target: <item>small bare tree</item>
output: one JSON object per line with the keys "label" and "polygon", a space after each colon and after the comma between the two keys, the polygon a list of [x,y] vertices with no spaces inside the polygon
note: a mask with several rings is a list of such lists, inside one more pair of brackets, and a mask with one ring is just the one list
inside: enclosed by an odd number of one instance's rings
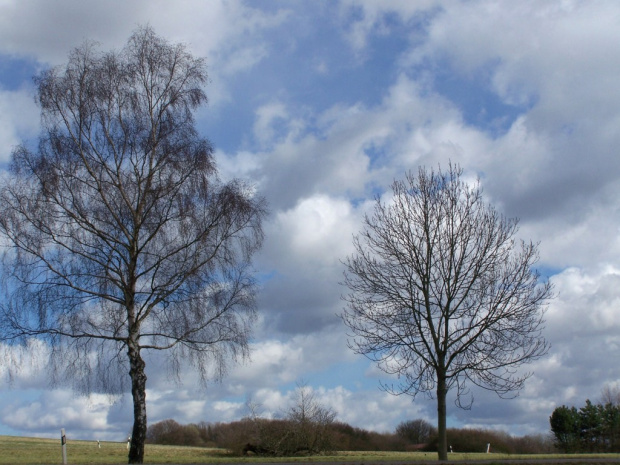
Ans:
{"label": "small bare tree", "polygon": [[203,379],[224,374],[228,360],[248,355],[248,340],[255,310],[255,284],[252,276],[251,257],[261,244],[265,203],[250,187],[237,179],[226,183],[219,181],[210,143],[195,131],[193,111],[207,100],[202,88],[207,78],[204,60],[193,57],[182,44],[169,44],[147,27],[138,29],[120,52],[101,53],[89,42],[71,52],[67,66],[46,70],[36,80],[44,130],[34,151],[22,145],[13,151],[10,172],[0,189],[0,232],[7,247],[3,257],[6,297],[0,317],[6,339],[16,344],[32,338],[44,339],[53,349],[51,368],[61,368],[82,382],[82,389],[124,390],[123,379],[114,368],[129,374],[134,411],[129,463],[142,463],[147,430],[145,352],[165,350],[173,373],[177,373],[182,359],[191,361]]}
{"label": "small bare tree", "polygon": [[244,453],[251,451],[255,453],[279,456],[288,456],[302,454],[320,454],[330,450],[333,445],[331,428],[336,416],[335,412],[321,403],[312,389],[303,383],[299,383],[294,393],[293,404],[284,414],[282,419],[272,420],[260,418],[257,404],[249,403],[250,415],[248,419],[254,426],[253,434],[247,438],[248,442],[245,447]]}
{"label": "small bare tree", "polygon": [[290,409],[287,416],[292,425],[293,441],[294,446],[292,448],[296,453],[303,452],[310,454],[316,454],[325,452],[331,449],[330,427],[333,423],[336,417],[336,413],[331,409],[325,406],[317,399],[316,394],[310,387],[303,383],[299,383],[295,392],[295,400],[294,404]]}
{"label": "small bare tree", "polygon": [[601,403],[604,405],[620,406],[620,388],[616,385],[610,384],[606,384],[603,388],[601,392]]}
{"label": "small bare tree", "polygon": [[447,172],[420,169],[418,175],[408,174],[405,181],[394,181],[391,196],[386,202],[377,197],[373,214],[365,216],[363,232],[353,238],[356,253],[346,259],[344,284],[350,291],[344,298],[347,304],[341,318],[351,331],[349,345],[353,350],[370,358],[386,373],[398,375],[402,382],[395,386],[384,386],[393,393],[437,395],[439,458],[447,461],[446,412],[446,394],[455,387],[458,406],[467,408],[471,403],[464,403],[467,381],[506,396],[519,390],[529,375],[517,372],[518,367],[547,353],[547,344],[542,336],[544,304],[553,295],[550,282],[540,283],[538,274],[531,269],[537,259],[537,245],[530,243],[515,244],[517,221],[505,219],[483,201],[479,184],[471,187],[461,180],[462,169],[451,165]]}

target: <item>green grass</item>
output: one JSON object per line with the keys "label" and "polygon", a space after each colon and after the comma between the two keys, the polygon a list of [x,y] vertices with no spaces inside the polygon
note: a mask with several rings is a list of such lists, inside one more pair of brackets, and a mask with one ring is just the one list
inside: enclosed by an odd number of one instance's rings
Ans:
{"label": "green grass", "polygon": [[[47,439],[0,436],[0,464],[62,464],[62,452],[60,439]],[[67,464],[120,464],[127,463],[127,442],[101,442],[101,447],[99,448],[96,441],[67,440]],[[220,449],[147,445],[145,449],[145,463],[211,463],[218,462],[226,452]]]}
{"label": "green grass", "polygon": [[[367,463],[381,461],[434,461],[437,457],[437,453],[411,452],[342,452],[327,456],[274,458],[270,457],[240,457],[230,456],[223,449],[153,445],[147,445],[145,451],[145,463],[158,464],[174,463],[178,464],[219,463],[293,462],[308,463],[320,461],[324,462],[335,461],[342,463],[352,461]],[[62,459],[60,439],[47,439],[0,436],[0,465],[15,464],[62,464]],[[67,440],[67,464],[127,464],[127,450],[125,442],[101,442],[101,448],[97,447],[96,441]],[[552,459],[573,458],[612,458],[620,461],[620,454],[605,454],[571,455],[557,454],[535,455],[477,454],[464,454],[454,453],[449,456],[450,461],[469,460],[488,460],[496,463],[506,459],[521,459],[525,463],[530,459],[548,458]]]}

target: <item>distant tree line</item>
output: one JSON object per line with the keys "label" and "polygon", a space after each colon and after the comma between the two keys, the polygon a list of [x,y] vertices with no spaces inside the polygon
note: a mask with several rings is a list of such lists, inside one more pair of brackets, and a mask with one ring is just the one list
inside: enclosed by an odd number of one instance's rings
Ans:
{"label": "distant tree line", "polygon": [[[289,418],[277,419],[264,419],[248,417],[241,420],[228,423],[202,423],[182,425],[171,419],[155,423],[148,428],[147,443],[159,444],[225,448],[235,455],[251,454],[288,456],[293,455],[311,455],[310,448],[303,446],[302,436],[293,432],[299,431],[299,425]],[[400,423],[395,431],[382,433],[355,427],[343,422],[335,421],[323,426],[306,424],[306,438],[318,438],[313,454],[323,454],[332,451],[415,451],[437,452],[437,430],[424,420],[413,420]],[[548,435],[536,435],[515,437],[506,433],[481,429],[455,429],[449,428],[447,432],[449,444],[454,452],[482,452],[486,450],[487,443],[491,443],[491,451],[516,454],[553,453],[555,449],[552,437]],[[248,443],[255,450],[247,450]],[[298,437],[297,443],[292,439]]]}
{"label": "distant tree line", "polygon": [[594,404],[587,399],[585,405],[578,409],[574,406],[570,407],[564,405],[556,408],[550,418],[551,430],[554,436],[557,448],[567,453],[584,452],[620,452],[620,404],[613,402]]}

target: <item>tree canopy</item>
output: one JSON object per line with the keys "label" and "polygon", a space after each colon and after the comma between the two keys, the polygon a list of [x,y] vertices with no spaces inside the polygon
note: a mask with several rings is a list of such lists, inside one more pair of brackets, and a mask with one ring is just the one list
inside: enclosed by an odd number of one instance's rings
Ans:
{"label": "tree canopy", "polygon": [[0,186],[0,232],[7,247],[3,256],[4,287],[7,297],[2,307],[3,337],[15,345],[36,337],[45,341],[52,350],[50,367],[68,375],[84,390],[123,391],[129,379],[134,403],[134,422],[129,462],[142,462],[146,429],[146,380],[144,351],[165,350],[171,373],[177,372],[182,360],[190,361],[203,379],[224,375],[228,360],[246,356],[255,308],[255,285],[250,258],[261,245],[265,202],[244,180],[220,181],[211,145],[195,128],[194,111],[208,100],[202,88],[208,79],[204,59],[193,57],[183,44],[171,44],[144,26],[135,31],[122,50],[104,53],[88,42],[70,52],[68,64],[44,71],[35,79],[43,129],[36,148],[23,144],[13,151],[10,172]]}
{"label": "tree canopy", "polygon": [[350,330],[349,345],[355,352],[366,355],[388,374],[398,375],[399,384],[384,386],[392,392],[413,395],[424,393],[436,396],[438,407],[439,457],[447,460],[446,419],[446,394],[451,389],[456,390],[457,405],[467,407],[471,401],[466,395],[468,382],[492,390],[501,395],[509,395],[519,390],[529,375],[517,370],[522,365],[545,354],[548,347],[542,335],[544,305],[552,294],[551,283],[539,281],[539,275],[532,268],[537,260],[537,244],[516,241],[517,221],[505,218],[484,201],[478,184],[471,186],[462,181],[462,168],[451,165],[447,171],[434,171],[421,167],[417,175],[409,172],[404,180],[393,182],[391,196],[377,197],[373,212],[365,217],[363,230],[353,240],[355,253],[345,259],[344,284],[350,292],[343,297],[346,305],[341,317]]}
{"label": "tree canopy", "polygon": [[594,404],[587,399],[585,405],[579,408],[562,405],[554,409],[549,419],[551,431],[554,435],[556,446],[565,453],[586,452],[620,452],[620,404],[609,402]]}

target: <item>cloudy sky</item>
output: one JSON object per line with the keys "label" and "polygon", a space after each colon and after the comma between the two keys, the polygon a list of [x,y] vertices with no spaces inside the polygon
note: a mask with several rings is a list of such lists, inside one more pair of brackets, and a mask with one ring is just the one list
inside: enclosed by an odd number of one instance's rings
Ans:
{"label": "cloudy sky", "polygon": [[[380,380],[389,381],[367,360],[347,350],[345,329],[336,314],[342,309],[341,260],[352,251],[351,236],[361,228],[361,218],[373,196],[412,168],[458,162],[470,177],[479,176],[487,199],[507,216],[520,218],[520,238],[540,242],[540,271],[554,283],[558,297],[549,305],[545,335],[552,346],[548,356],[527,367],[534,373],[517,399],[502,400],[492,393],[474,390],[475,402],[468,412],[449,404],[449,425],[502,429],[514,435],[548,432],[548,417],[558,404],[582,406],[587,398],[598,401],[604,385],[620,385],[620,157],[617,152],[620,145],[620,3],[614,0],[502,0],[344,0],[335,1],[254,0],[132,0],[85,1],[7,0],[0,2],[0,163],[5,167],[14,145],[37,137],[39,118],[31,77],[42,69],[65,62],[68,52],[87,38],[98,41],[104,50],[121,47],[137,25],[149,24],[169,41],[186,43],[195,55],[207,57],[209,105],[198,114],[199,130],[213,142],[222,176],[249,178],[268,199],[272,211],[266,225],[266,242],[256,262],[262,285],[251,361],[232,369],[222,383],[201,387],[192,372],[183,372],[183,385],[173,383],[152,363],[147,369],[149,422],[172,418],[181,423],[231,421],[247,414],[247,400],[259,405],[265,417],[283,412],[297,383],[305,381],[340,420],[367,429],[390,432],[402,420],[420,418],[435,422],[435,404],[427,398],[392,397],[378,388]],[[11,381],[0,366],[0,434],[57,436],[63,427],[71,438],[122,440],[131,429],[131,398],[111,399],[104,395],[80,397],[64,387],[49,388],[42,364],[33,357]]]}

